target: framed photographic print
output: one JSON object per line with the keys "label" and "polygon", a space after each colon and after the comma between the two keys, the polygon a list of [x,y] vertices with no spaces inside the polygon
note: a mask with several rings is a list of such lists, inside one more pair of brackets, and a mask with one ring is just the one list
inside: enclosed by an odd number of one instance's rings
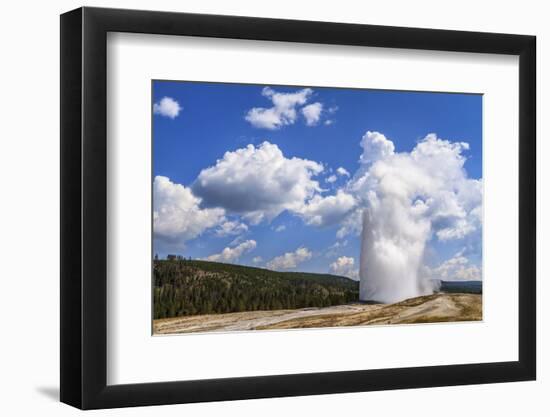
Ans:
{"label": "framed photographic print", "polygon": [[61,15],[61,401],[85,409],[531,380],[536,374],[535,38],[530,36],[144,11],[83,8]]}

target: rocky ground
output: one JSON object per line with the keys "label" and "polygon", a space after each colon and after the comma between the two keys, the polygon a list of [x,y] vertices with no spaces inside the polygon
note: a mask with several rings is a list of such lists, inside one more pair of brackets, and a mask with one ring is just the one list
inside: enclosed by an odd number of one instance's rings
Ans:
{"label": "rocky ground", "polygon": [[351,326],[444,322],[467,321],[478,321],[482,319],[482,297],[478,294],[446,294],[441,293],[409,299],[393,304],[351,304],[321,308],[309,308],[293,310],[259,311],[221,314],[204,315],[154,320],[154,335],[215,331],[219,332],[253,330],[288,329]]}

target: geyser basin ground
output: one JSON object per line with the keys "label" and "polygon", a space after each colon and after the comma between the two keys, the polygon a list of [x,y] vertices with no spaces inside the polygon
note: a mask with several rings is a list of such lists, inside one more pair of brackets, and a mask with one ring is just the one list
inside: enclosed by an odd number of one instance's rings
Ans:
{"label": "geyser basin ground", "polygon": [[351,304],[321,308],[308,308],[292,310],[261,311],[204,315],[154,320],[154,335],[183,333],[239,331],[251,330],[292,329],[350,326],[400,324],[468,321],[477,321],[482,320],[482,294],[472,294],[458,293],[452,294],[438,293],[430,295],[413,298],[392,304]]}

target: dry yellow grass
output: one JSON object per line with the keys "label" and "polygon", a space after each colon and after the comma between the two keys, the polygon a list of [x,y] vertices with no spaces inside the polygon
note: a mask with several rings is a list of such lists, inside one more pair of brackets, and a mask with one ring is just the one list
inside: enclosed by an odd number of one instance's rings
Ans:
{"label": "dry yellow grass", "polygon": [[419,297],[388,305],[379,305],[375,308],[368,309],[364,311],[346,315],[330,314],[289,320],[270,325],[257,327],[257,329],[280,329],[326,327],[353,326],[366,325],[427,323],[440,322],[473,321],[482,320],[481,295],[469,294],[435,294],[427,296]]}

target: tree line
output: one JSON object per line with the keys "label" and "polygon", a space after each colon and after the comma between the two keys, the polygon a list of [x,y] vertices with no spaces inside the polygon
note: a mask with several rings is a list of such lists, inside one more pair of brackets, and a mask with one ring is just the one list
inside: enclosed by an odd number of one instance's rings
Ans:
{"label": "tree line", "polygon": [[265,310],[293,309],[311,307],[325,307],[353,302],[358,300],[359,283],[347,278],[326,274],[319,274],[292,272],[279,272],[245,266],[202,261],[179,259],[153,261],[153,302],[155,319],[183,316]]}

